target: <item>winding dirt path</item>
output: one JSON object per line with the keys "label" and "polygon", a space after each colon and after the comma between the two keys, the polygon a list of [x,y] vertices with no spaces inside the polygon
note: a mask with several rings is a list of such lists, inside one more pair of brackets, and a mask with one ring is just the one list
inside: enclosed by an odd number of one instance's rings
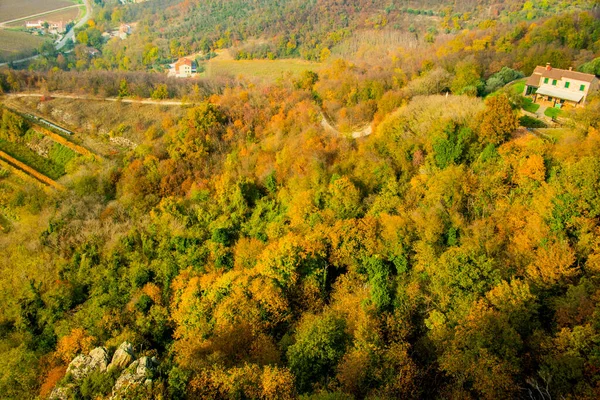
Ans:
{"label": "winding dirt path", "polygon": [[[151,105],[174,106],[180,106],[191,105],[194,103],[179,101],[165,100],[137,99],[123,99],[111,97],[103,98],[89,96],[51,93],[49,97],[54,98],[73,99],[77,100],[96,101],[105,101],[140,104]],[[355,139],[359,138],[366,137],[372,134],[372,124],[368,123],[361,128],[348,133],[341,132],[333,126],[323,112],[321,112],[321,125],[326,131],[335,136],[340,137],[346,137],[350,136]],[[11,97],[44,97],[44,95],[40,93],[8,93],[4,96]]]}
{"label": "winding dirt path", "polygon": [[40,93],[8,93],[4,96],[11,97],[39,97],[37,98],[45,97],[69,99],[95,101],[107,101],[116,102],[141,104],[152,105],[180,106],[187,105],[191,105],[192,103],[180,101],[161,100],[141,99],[123,99],[112,97],[105,98],[79,95],[62,94],[52,93],[48,95],[44,95]]}
{"label": "winding dirt path", "polygon": [[368,136],[372,133],[372,126],[370,123],[366,125],[360,129],[353,131],[347,134],[341,132],[334,127],[328,120],[323,112],[321,112],[321,126],[328,132],[336,136],[341,137],[346,137],[350,136],[353,138],[360,138]]}

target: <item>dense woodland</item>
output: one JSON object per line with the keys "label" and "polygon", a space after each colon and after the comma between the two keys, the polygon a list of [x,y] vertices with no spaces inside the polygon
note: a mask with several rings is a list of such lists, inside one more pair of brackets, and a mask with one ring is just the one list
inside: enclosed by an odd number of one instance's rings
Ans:
{"label": "dense woodland", "polygon": [[[132,387],[125,398],[212,399],[280,398],[331,399],[443,398],[454,399],[598,399],[600,393],[600,96],[590,98],[586,107],[563,113],[559,128],[533,131],[521,127],[523,98],[506,85],[545,63],[600,73],[600,18],[590,1],[506,1],[500,9],[486,1],[396,1],[383,11],[379,2],[152,1],[123,7],[99,0],[95,22],[78,34],[103,50],[101,57],[89,58],[79,45],[71,54],[50,54],[35,61],[28,70],[0,70],[0,93],[57,92],[126,98],[184,99],[184,107],[29,100],[21,103],[96,140],[98,158],[61,155],[60,182],[67,190],[44,190],[37,184],[18,180],[0,165],[0,398],[47,398],[55,387],[74,383],[65,369],[74,356],[102,345],[112,352],[124,341],[132,342],[137,354],[159,359],[152,385]],[[300,57],[324,61],[322,69],[264,84],[230,78],[191,81],[170,79],[158,73],[160,60],[228,47],[241,58]],[[417,35],[418,51],[400,45],[375,58],[370,53],[351,59],[336,47],[365,29],[380,31],[383,39],[391,28]],[[25,117],[0,107],[0,147],[36,140]],[[80,399],[109,398],[118,374],[91,374],[73,386],[72,397]],[[137,20],[139,30],[126,41],[93,42],[97,26]],[[342,134],[368,122],[374,130],[368,138],[352,139]],[[138,145],[108,150],[105,137],[124,137]],[[403,17],[417,15],[428,21],[412,30]],[[342,133],[334,134],[322,126],[325,113]]]}

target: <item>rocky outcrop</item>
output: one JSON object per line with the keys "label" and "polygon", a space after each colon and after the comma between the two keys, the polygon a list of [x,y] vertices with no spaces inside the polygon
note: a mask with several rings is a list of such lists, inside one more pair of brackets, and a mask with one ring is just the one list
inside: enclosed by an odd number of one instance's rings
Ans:
{"label": "rocky outcrop", "polygon": [[53,390],[48,398],[50,400],[70,400],[74,397],[75,389],[75,385],[73,384],[69,384],[69,385],[62,387],[57,387]]}
{"label": "rocky outcrop", "polygon": [[138,145],[132,141],[124,137],[118,136],[113,136],[115,137],[110,137],[109,140],[110,142],[119,146],[128,148],[134,150]]}
{"label": "rocky outcrop", "polygon": [[98,371],[102,372],[106,371],[110,359],[106,348],[102,347],[98,347],[90,351],[89,355],[79,355],[74,359],[72,360],[67,369],[67,374],[71,374],[74,380],[78,381],[84,378],[93,372]]}
{"label": "rocky outcrop", "polygon": [[118,378],[113,389],[112,399],[116,399],[127,398],[127,393],[137,389],[140,385],[151,386],[153,373],[158,363],[155,357],[151,358],[147,357],[141,357],[140,359],[133,362]]}
{"label": "rocky outcrop", "polygon": [[133,346],[128,342],[123,342],[115,352],[112,358],[112,360],[107,369],[117,368],[121,369],[125,368],[135,360],[135,354],[134,356]]}
{"label": "rocky outcrop", "polygon": [[54,388],[49,398],[53,400],[69,400],[78,396],[80,392],[80,387],[85,378],[94,372],[107,373],[106,379],[115,379],[112,373],[121,371],[112,389],[111,399],[128,399],[140,393],[146,393],[146,388],[152,388],[153,380],[158,363],[156,358],[142,357],[136,360],[132,344],[128,342],[123,342],[114,353],[111,359],[106,348],[98,347],[92,350],[88,355],[80,354],[72,360],[67,369],[67,374],[71,377],[61,386]]}
{"label": "rocky outcrop", "polygon": [[[108,352],[105,347],[98,347],[90,351],[88,355],[80,354],[72,360],[67,369],[67,375],[71,374],[72,381],[79,382],[92,373],[97,371],[104,372],[107,370],[108,363],[110,359]],[[70,383],[64,386],[54,388],[49,397],[50,400],[69,400],[73,398],[77,392],[77,383]]]}

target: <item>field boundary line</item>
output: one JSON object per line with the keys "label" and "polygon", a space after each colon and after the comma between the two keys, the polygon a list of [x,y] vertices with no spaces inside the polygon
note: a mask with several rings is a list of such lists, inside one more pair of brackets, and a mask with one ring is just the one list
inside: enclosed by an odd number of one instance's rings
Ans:
{"label": "field boundary line", "polygon": [[52,190],[47,184],[41,182],[37,179],[20,169],[16,167],[4,160],[4,159],[0,158],[0,167],[7,169],[20,178],[26,182],[34,183],[45,190]]}
{"label": "field boundary line", "polygon": [[16,22],[29,19],[34,18],[64,10],[73,8],[78,7],[83,7],[86,5],[82,4],[75,4],[77,5],[73,5],[60,8],[44,12],[31,15],[7,21],[1,22],[0,23],[0,27],[2,28],[6,27],[6,25]]}
{"label": "field boundary line", "polygon": [[46,176],[25,164],[17,160],[11,156],[0,150],[0,158],[4,159],[8,163],[17,168],[25,172],[39,181],[59,190],[63,190],[66,188],[64,186]]}

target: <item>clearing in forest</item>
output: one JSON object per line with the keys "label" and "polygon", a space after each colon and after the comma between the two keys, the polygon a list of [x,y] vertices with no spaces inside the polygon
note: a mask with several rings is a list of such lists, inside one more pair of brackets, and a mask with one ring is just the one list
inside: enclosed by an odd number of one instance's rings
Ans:
{"label": "clearing in forest", "polygon": [[205,65],[206,71],[201,75],[210,78],[219,76],[230,75],[235,77],[256,78],[265,82],[273,82],[280,78],[284,77],[288,74],[297,75],[305,71],[310,70],[317,71],[322,68],[322,64],[298,59],[288,59],[266,60],[261,59],[253,60],[235,60],[227,56],[227,51],[223,53],[207,62]]}

